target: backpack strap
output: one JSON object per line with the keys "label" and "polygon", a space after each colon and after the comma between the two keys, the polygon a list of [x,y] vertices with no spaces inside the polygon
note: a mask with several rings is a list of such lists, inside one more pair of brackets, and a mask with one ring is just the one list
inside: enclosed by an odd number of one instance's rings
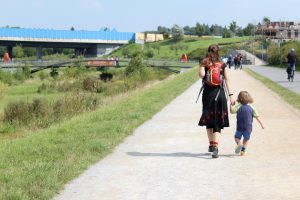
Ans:
{"label": "backpack strap", "polygon": [[201,86],[199,93],[198,92],[198,96],[196,101],[196,105],[197,103],[199,98],[201,93],[202,93],[202,92],[204,88],[204,84],[205,84],[203,80],[202,88]]}

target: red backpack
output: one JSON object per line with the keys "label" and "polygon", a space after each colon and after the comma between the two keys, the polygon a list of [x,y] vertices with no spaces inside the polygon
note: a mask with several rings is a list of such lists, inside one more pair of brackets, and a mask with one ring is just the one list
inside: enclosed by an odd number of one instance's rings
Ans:
{"label": "red backpack", "polygon": [[[215,100],[216,101],[219,95],[221,88],[226,86],[227,85],[223,85],[224,78],[224,74],[223,67],[222,67],[224,63],[222,62],[217,62],[207,67],[206,71],[205,76],[203,79],[203,84],[198,94],[198,96],[196,102],[197,103],[201,93],[203,91],[205,83],[206,84],[210,86],[221,86],[221,87],[218,92],[216,97]],[[226,90],[225,91],[226,93]]]}
{"label": "red backpack", "polygon": [[206,73],[204,78],[204,82],[210,86],[218,86],[222,85],[224,78],[223,68],[222,67],[224,63],[222,62],[217,62],[207,67]]}

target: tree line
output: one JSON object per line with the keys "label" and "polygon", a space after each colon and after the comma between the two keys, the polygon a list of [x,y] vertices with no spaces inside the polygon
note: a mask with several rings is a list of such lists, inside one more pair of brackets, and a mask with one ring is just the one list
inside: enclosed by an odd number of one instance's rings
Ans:
{"label": "tree line", "polygon": [[169,28],[165,26],[158,26],[156,31],[145,31],[145,33],[150,33],[163,34],[165,39],[169,38],[171,34],[172,35],[177,35],[178,32],[182,32],[182,34],[186,35],[190,35],[205,36],[203,35],[212,36],[221,36],[224,38],[228,38],[236,36],[249,36],[253,35],[254,31],[255,25],[249,22],[245,28],[237,25],[236,21],[232,21],[228,26],[223,26],[216,24],[209,25],[207,24],[197,22],[194,26],[186,26],[180,27],[179,25],[175,24],[173,27]]}

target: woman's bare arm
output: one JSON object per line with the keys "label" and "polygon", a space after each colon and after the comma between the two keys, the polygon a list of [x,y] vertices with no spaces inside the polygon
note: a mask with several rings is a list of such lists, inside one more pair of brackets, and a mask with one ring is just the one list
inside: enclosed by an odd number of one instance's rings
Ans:
{"label": "woman's bare arm", "polygon": [[205,75],[205,68],[202,64],[201,66],[201,62],[199,65],[199,77],[202,79]]}
{"label": "woman's bare arm", "polygon": [[235,102],[233,97],[233,93],[231,89],[231,84],[227,69],[228,68],[224,68],[224,76],[225,82],[228,92],[230,100],[231,105],[234,105]]}

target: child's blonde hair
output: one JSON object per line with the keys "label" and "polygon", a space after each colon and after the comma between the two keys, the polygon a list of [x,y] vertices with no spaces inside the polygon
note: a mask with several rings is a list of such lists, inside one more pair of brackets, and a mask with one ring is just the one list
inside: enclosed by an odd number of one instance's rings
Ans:
{"label": "child's blonde hair", "polygon": [[246,91],[241,91],[238,96],[237,101],[238,102],[242,104],[244,104],[253,103],[254,101],[250,94]]}

